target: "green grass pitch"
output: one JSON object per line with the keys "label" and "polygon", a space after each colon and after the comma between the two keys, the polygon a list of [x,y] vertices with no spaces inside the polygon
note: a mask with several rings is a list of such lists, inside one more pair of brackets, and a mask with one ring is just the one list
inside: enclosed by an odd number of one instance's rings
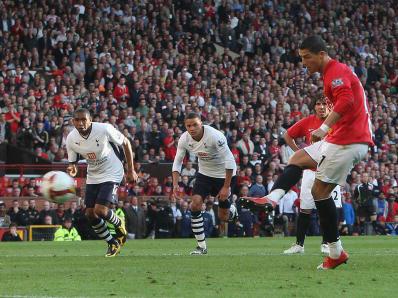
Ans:
{"label": "green grass pitch", "polygon": [[316,267],[322,260],[319,237],[310,237],[306,239],[305,254],[301,255],[285,256],[280,253],[295,240],[292,238],[277,238],[231,239],[208,239],[209,254],[205,256],[188,256],[189,251],[196,245],[193,239],[151,240],[130,241],[126,243],[120,255],[114,258],[105,258],[106,243],[99,241],[92,241],[69,243],[42,242],[0,243],[0,297],[205,297],[369,297],[397,297],[398,251],[398,237],[369,237],[343,238],[343,243],[350,255],[349,263],[331,271],[317,271]]}

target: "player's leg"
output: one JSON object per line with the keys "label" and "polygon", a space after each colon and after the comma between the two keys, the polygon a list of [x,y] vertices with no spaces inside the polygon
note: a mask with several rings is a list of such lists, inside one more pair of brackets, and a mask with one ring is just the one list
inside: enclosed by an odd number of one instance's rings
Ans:
{"label": "player's leg", "polygon": [[102,183],[98,194],[95,208],[95,212],[102,218],[106,221],[110,223],[115,227],[116,235],[119,244],[123,245],[126,241],[127,235],[127,231],[125,227],[125,223],[123,219],[116,215],[115,211],[107,206],[111,204],[117,204],[117,192],[119,185],[113,182],[106,182]]}
{"label": "player's leg", "polygon": [[208,177],[199,173],[197,173],[193,189],[193,193],[191,205],[191,223],[192,231],[194,235],[197,242],[197,246],[195,250],[191,252],[191,255],[198,255],[207,254],[207,246],[204,231],[203,221],[202,210],[203,199],[209,195],[211,191],[211,179]]}
{"label": "player's leg", "polygon": [[254,202],[254,204],[259,205],[271,204],[274,207],[285,194],[302,178],[303,170],[307,169],[316,168],[319,157],[319,149],[321,145],[321,142],[317,142],[303,149],[296,151],[289,160],[289,164],[275,182],[270,193],[262,198],[256,198],[252,199],[248,198],[244,198]]}
{"label": "player's leg", "polygon": [[321,227],[322,227],[325,239],[329,243],[330,254],[318,268],[321,269],[332,269],[347,261],[349,255],[344,252],[339,235],[337,221],[338,217],[335,203],[331,195],[337,184],[345,184],[346,177],[354,165],[366,156],[368,146],[361,144],[346,145],[344,146],[323,142],[321,150],[321,159],[318,164],[315,181],[312,189],[312,193],[319,215]]}
{"label": "player's leg", "polygon": [[311,215],[312,209],[300,209],[297,222],[296,241],[290,248],[284,251],[284,254],[289,254],[304,253],[304,244],[306,232],[307,231],[310,224],[311,219]]}
{"label": "player's leg", "polygon": [[312,188],[312,192],[318,212],[320,220],[320,224],[323,232],[323,237],[324,241],[328,243],[330,252],[329,255],[331,259],[337,259],[342,255],[343,249],[340,239],[338,231],[338,216],[336,206],[333,199],[330,195],[333,190],[336,186],[335,184],[326,183],[326,182],[316,179]]}
{"label": "player's leg", "polygon": [[298,217],[297,223],[296,242],[292,247],[284,251],[285,254],[300,253],[304,253],[304,244],[306,232],[311,222],[311,211],[315,208],[315,204],[311,193],[311,189],[315,179],[315,172],[311,170],[305,170],[303,173],[300,192],[300,211]]}
{"label": "player's leg", "polygon": [[201,210],[203,202],[202,196],[197,194],[192,195],[191,210],[191,223],[192,231],[194,235],[197,242],[197,248],[191,252],[191,255],[198,255],[207,254],[207,248],[204,230],[204,222]]}
{"label": "player's leg", "polygon": [[373,229],[376,234],[378,234],[378,230],[379,230],[377,223],[377,215],[374,205],[373,207],[373,202],[370,201],[372,200],[369,200],[367,208],[367,212],[372,225]]}
{"label": "player's leg", "polygon": [[104,240],[109,244],[115,243],[116,241],[111,235],[104,220],[96,214],[95,209],[97,197],[100,189],[100,184],[87,184],[86,187],[85,200],[86,210],[85,214],[90,224],[97,235],[100,239]]}
{"label": "player's leg", "polygon": [[[236,177],[234,176],[231,181],[230,189],[230,193],[229,197],[225,200],[220,200],[219,198],[218,213],[218,217],[220,222],[219,224],[219,228],[220,236],[227,236],[228,234],[228,222],[230,218],[231,197],[233,193],[236,182]],[[211,195],[213,196],[217,196],[217,195],[223,186],[225,181],[225,179],[212,178],[213,182],[211,184],[212,188],[211,189]]]}

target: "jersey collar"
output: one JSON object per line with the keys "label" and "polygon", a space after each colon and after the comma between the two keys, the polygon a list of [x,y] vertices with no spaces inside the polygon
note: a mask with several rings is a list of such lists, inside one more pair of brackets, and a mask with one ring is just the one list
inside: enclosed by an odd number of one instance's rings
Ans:
{"label": "jersey collar", "polygon": [[322,74],[322,77],[326,77],[325,76],[327,72],[330,68],[333,65],[337,63],[337,60],[333,59],[330,59],[328,63],[326,65],[324,70]]}

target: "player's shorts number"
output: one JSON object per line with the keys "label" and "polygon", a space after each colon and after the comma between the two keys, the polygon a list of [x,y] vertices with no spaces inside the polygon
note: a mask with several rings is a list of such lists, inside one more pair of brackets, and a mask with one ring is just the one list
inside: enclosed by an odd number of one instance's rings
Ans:
{"label": "player's shorts number", "polygon": [[336,201],[338,200],[337,195],[338,197],[338,194],[336,190],[335,189],[332,193],[332,195],[331,195],[333,200]]}
{"label": "player's shorts number", "polygon": [[118,186],[119,185],[115,184],[113,186],[112,194],[113,198],[115,198],[117,194]]}

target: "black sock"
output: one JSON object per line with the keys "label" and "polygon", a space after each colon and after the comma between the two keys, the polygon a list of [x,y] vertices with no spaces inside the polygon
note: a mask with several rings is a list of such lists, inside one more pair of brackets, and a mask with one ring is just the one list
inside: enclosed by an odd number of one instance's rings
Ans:
{"label": "black sock", "polygon": [[298,218],[297,224],[296,243],[297,244],[301,246],[304,246],[304,244],[306,232],[310,224],[311,216],[310,214],[300,212]]}
{"label": "black sock", "polygon": [[365,234],[365,223],[366,222],[362,221],[360,223],[360,232],[361,234]]}
{"label": "black sock", "polygon": [[325,200],[315,201],[319,216],[320,220],[320,224],[322,228],[323,232],[323,239],[328,243],[330,243],[338,241],[339,237],[337,222],[337,210],[334,201],[331,197]]}
{"label": "black sock", "polygon": [[288,165],[284,170],[283,172],[278,178],[275,182],[272,188],[272,190],[277,189],[282,189],[286,192],[287,192],[301,179],[303,170],[301,167],[294,165]]}

